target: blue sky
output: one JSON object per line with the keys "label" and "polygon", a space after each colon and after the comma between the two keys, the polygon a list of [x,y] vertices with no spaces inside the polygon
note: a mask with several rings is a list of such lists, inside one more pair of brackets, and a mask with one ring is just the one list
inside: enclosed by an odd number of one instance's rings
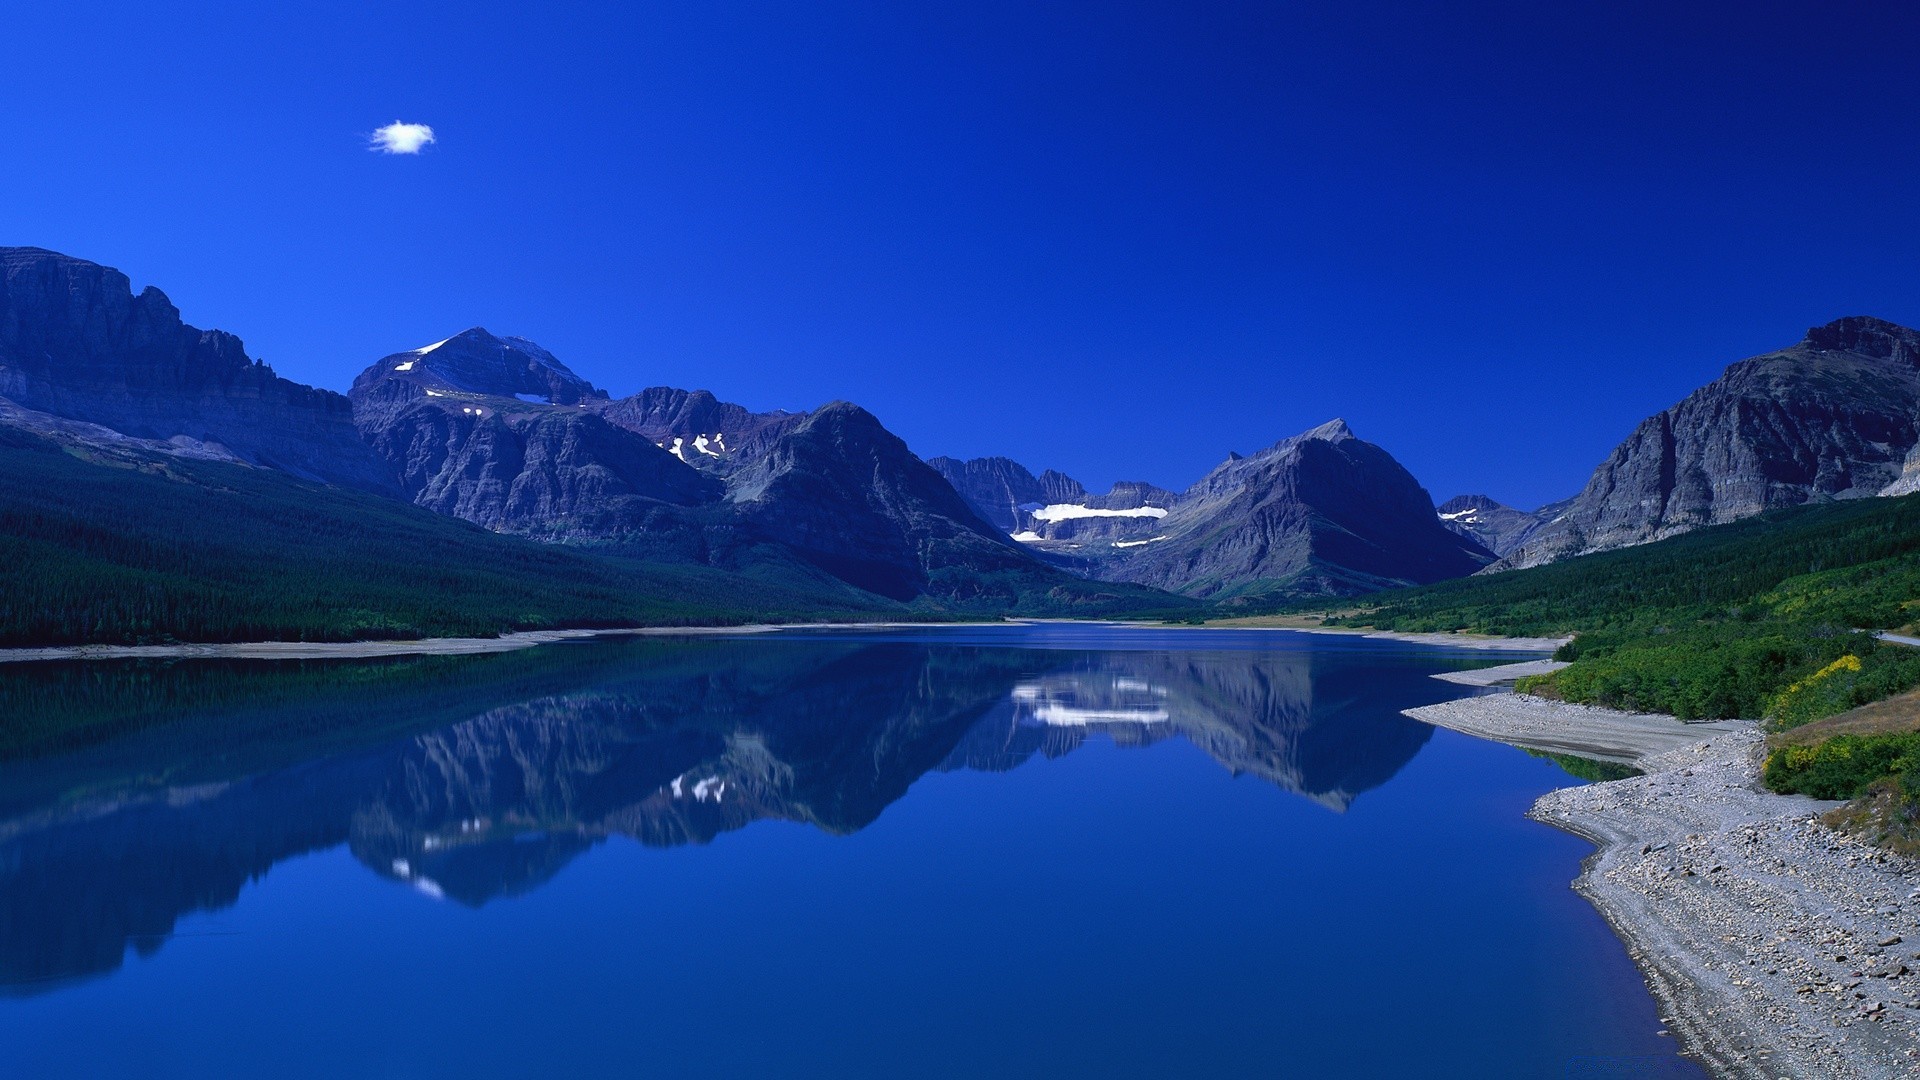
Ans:
{"label": "blue sky", "polygon": [[[1474,489],[1526,506],[1571,493],[1630,427],[1744,356],[1796,342],[1807,326],[1852,313],[1920,323],[1915,251],[1920,100],[1911,60],[1915,16],[1852,5],[1410,4],[1054,4],[949,4],[46,4],[9,10],[8,102],[0,117],[0,242],[45,246],[109,264],[168,292],[190,322],[234,331],[285,376],[341,390],[371,360],[476,325],[533,338],[616,396],[650,385],[700,386],[753,407],[807,408],[840,397],[867,405],[923,455],[1001,453],[1099,485],[1130,477],[1182,488],[1217,462],[1338,415],[1400,458],[1439,498]],[[370,152],[369,133],[395,120],[432,125],[437,140],[413,156]]]}

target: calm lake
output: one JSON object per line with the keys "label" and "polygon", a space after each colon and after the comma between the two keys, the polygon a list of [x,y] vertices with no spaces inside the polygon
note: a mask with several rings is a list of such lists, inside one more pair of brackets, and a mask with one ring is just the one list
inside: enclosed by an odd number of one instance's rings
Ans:
{"label": "calm lake", "polygon": [[1674,1050],[1639,974],[1598,915],[1568,887],[1590,845],[1522,816],[1536,795],[1576,781],[1553,762],[1406,720],[1399,710],[1466,694],[1431,673],[1523,657],[1286,632],[1039,626],[602,640],[501,655],[377,661],[8,664],[0,671],[0,1073],[8,1076],[671,1077],[1699,1076]]}

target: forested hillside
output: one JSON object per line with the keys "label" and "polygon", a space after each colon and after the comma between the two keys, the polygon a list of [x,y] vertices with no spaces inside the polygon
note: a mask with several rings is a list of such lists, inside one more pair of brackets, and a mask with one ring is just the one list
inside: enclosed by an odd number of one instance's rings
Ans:
{"label": "forested hillside", "polygon": [[1904,627],[1914,622],[1920,595],[1920,497],[1862,500],[1776,511],[1656,543],[1533,568],[1378,594],[1336,622],[1408,631],[1465,630],[1508,635],[1579,635],[1559,653],[1575,665],[1529,688],[1577,701],[1672,713],[1683,718],[1770,717],[1778,726],[1805,722],[1920,684],[1920,650],[1883,643],[1863,631]]}

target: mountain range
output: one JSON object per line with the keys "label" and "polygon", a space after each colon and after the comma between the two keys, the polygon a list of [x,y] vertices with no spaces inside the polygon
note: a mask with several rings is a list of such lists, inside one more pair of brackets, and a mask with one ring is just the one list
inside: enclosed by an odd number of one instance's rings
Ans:
{"label": "mountain range", "polygon": [[843,401],[806,411],[756,412],[701,391],[658,386],[615,399],[533,341],[476,328],[372,362],[344,395],[279,378],[229,333],[192,328],[158,288],[135,292],[119,271],[38,248],[0,248],[0,429],[49,443],[90,464],[157,474],[224,467],[362,494],[523,539],[652,566],[685,566],[825,597],[845,608],[1088,613],[1350,594],[1530,565],[1645,542],[1778,507],[1920,490],[1920,333],[1873,318],[1851,317],[1811,330],[1797,346],[1732,364],[1719,379],[1639,425],[1571,499],[1526,511],[1474,494],[1436,505],[1390,453],[1335,420],[1244,457],[1235,454],[1182,491],[1131,480],[1098,495],[1058,470],[1033,471],[1005,457],[922,459],[870,412]]}

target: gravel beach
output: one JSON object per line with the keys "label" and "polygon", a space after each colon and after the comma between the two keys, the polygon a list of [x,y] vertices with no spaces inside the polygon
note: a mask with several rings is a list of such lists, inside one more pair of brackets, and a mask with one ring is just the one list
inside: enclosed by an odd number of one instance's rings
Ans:
{"label": "gravel beach", "polygon": [[[1558,790],[1539,798],[1529,816],[1587,838],[1598,846],[1573,886],[1600,910],[1644,972],[1668,1023],[1688,1052],[1716,1076],[1786,1078],[1920,1077],[1920,863],[1833,832],[1818,817],[1836,804],[1765,792],[1759,781],[1765,738],[1752,724],[1681,725],[1670,718],[1612,714],[1623,731],[1610,746],[1645,745],[1629,758],[1646,776]],[[1476,713],[1474,734],[1527,744],[1542,731],[1565,726],[1570,706],[1507,694],[1455,702],[1456,713]],[[1608,710],[1582,710],[1581,725],[1590,730],[1607,722]],[[1671,727],[1704,736],[1671,745]]]}
{"label": "gravel beach", "polygon": [[1560,753],[1637,766],[1648,756],[1697,742],[1713,735],[1749,729],[1752,725],[1739,721],[1687,725],[1667,715],[1621,712],[1506,693],[1467,698],[1405,711],[1409,717],[1471,735],[1552,753]]}

